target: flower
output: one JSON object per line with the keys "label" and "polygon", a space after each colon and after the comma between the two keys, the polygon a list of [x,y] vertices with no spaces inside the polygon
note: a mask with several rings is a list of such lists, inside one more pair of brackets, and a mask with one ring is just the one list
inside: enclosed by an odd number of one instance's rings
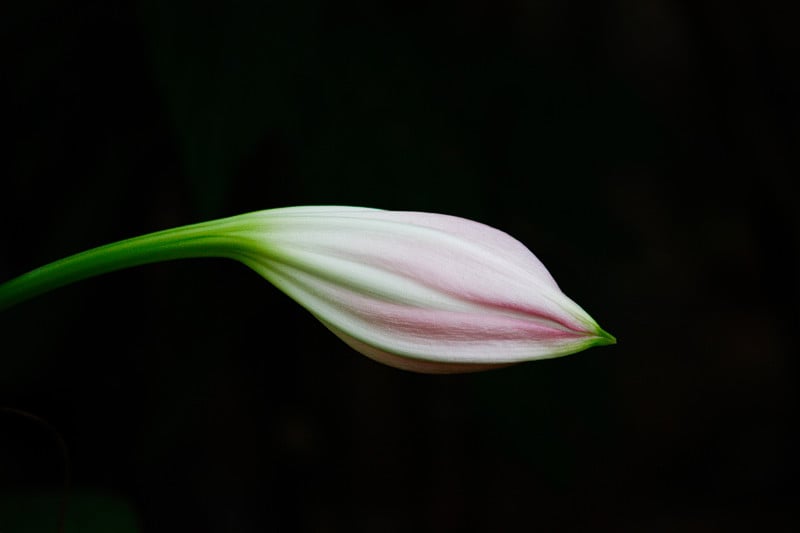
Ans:
{"label": "flower", "polygon": [[580,307],[563,294],[543,264],[519,241],[496,229],[477,222],[448,215],[335,206],[304,206],[268,210],[231,218],[230,231],[247,243],[238,258],[312,313],[323,324],[355,350],[371,358],[397,368],[428,373],[450,373],[482,370],[532,360],[568,355],[590,347],[616,342]]}
{"label": "flower", "polygon": [[194,257],[226,257],[242,261],[299,303],[350,346],[368,357],[397,368],[428,373],[450,373],[483,370],[526,361],[563,356],[594,346],[615,343],[615,338],[603,331],[585,311],[563,294],[542,263],[521,243],[501,231],[467,219],[433,213],[388,211],[357,207],[331,206],[303,206],[266,210],[161,231],[102,246],[53,262],[0,285],[0,310],[60,286],[103,273],[151,262]]}

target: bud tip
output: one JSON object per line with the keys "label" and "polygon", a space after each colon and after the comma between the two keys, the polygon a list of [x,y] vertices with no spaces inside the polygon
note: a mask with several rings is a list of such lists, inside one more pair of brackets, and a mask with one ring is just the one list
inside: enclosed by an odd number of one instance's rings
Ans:
{"label": "bud tip", "polygon": [[604,330],[598,326],[597,331],[598,340],[597,338],[597,345],[612,345],[618,343],[615,337],[609,333]]}

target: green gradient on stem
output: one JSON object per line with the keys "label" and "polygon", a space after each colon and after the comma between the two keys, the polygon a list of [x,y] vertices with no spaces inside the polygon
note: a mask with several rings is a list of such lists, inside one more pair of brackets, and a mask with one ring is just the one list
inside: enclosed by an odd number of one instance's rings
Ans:
{"label": "green gradient on stem", "polygon": [[88,250],[53,262],[31,271],[0,285],[0,311],[46,292],[94,276],[144,264],[179,259],[205,257],[225,257],[240,260],[248,255],[248,251],[259,245],[249,238],[237,235],[231,229],[231,222],[235,223],[240,217],[231,218],[179,227],[132,238]]}

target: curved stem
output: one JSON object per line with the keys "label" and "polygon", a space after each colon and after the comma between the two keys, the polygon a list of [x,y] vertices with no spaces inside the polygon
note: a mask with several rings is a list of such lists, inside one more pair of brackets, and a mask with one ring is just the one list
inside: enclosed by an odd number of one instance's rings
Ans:
{"label": "curved stem", "polygon": [[149,263],[178,259],[201,257],[222,257],[235,258],[241,255],[247,238],[231,232],[232,224],[238,217],[189,225],[148,234],[91,249],[53,262],[31,271],[0,285],[0,311],[43,293],[80,280],[117,270]]}

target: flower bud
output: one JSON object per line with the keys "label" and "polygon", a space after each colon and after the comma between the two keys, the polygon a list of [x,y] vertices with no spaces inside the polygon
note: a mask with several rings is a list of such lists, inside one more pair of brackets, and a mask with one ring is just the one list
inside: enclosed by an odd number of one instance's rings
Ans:
{"label": "flower bud", "polygon": [[594,346],[614,343],[616,339],[602,330],[586,312],[564,295],[540,261],[522,244],[499,230],[462,218],[430,213],[385,211],[360,207],[308,206],[267,210],[170,229],[105,245],[50,263],[0,285],[0,311],[49,290],[93,276],[146,263],[194,257],[228,257],[245,263],[306,308],[329,329],[356,350],[373,359],[398,368],[429,373],[449,373],[482,370],[530,360],[563,356]]}
{"label": "flower bud", "polygon": [[237,257],[307,309],[328,328],[358,352],[393,367],[425,373],[449,373],[482,370],[525,361],[568,355],[593,346],[615,343],[615,338],[603,331],[584,310],[563,294],[542,263],[523,244],[501,231],[467,219],[431,213],[386,211],[359,207],[307,206],[262,211],[228,219],[227,232],[242,242]]}

